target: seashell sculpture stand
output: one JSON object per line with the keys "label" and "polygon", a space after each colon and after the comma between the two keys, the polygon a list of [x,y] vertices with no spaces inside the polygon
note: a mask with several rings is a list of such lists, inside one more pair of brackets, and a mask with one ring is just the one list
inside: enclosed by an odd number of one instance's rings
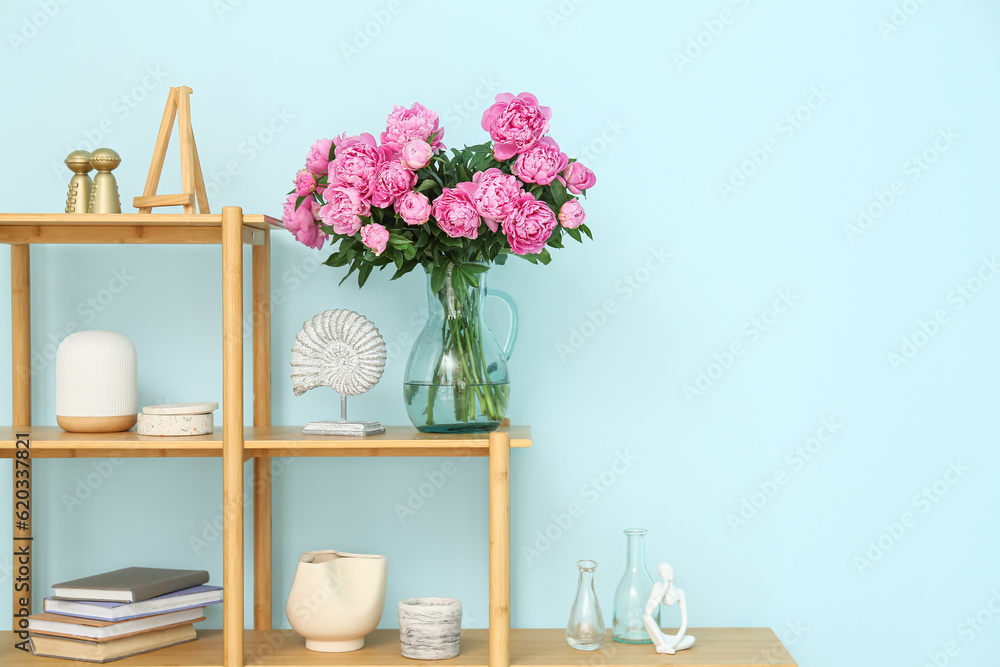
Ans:
{"label": "seashell sculpture stand", "polygon": [[383,337],[373,323],[354,311],[340,309],[322,312],[303,324],[303,330],[298,334],[292,350],[292,369],[293,391],[297,397],[311,389],[322,386],[330,386],[341,395],[341,421],[317,421],[308,423],[303,430],[305,435],[366,436],[384,433],[385,429],[379,422],[365,421],[349,421],[347,417],[347,397],[365,393],[375,386],[381,378],[386,363],[386,350]]}

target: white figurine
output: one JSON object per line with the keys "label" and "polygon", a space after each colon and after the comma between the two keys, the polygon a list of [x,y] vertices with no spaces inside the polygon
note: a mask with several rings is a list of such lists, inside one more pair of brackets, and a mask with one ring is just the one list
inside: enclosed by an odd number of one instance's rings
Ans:
{"label": "white figurine", "polygon": [[[685,594],[683,590],[674,587],[673,582],[674,573],[672,567],[667,563],[659,563],[658,571],[663,581],[654,584],[644,612],[644,624],[649,636],[656,648],[657,653],[673,655],[676,651],[688,649],[694,645],[695,641],[694,636],[684,634],[687,628],[687,612]],[[673,605],[680,602],[681,618],[681,626],[676,635],[668,638],[664,635],[654,619],[653,614],[661,603],[668,606]]]}

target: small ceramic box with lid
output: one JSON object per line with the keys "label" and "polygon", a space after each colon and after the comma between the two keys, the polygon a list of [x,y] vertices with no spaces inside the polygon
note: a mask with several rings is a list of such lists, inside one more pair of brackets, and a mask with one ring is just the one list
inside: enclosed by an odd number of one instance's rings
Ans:
{"label": "small ceramic box with lid", "polygon": [[214,416],[213,411],[218,408],[218,402],[196,402],[192,403],[180,403],[145,406],[138,417],[138,425],[137,430],[139,435],[156,436],[179,436],[202,435],[213,433],[214,423]]}

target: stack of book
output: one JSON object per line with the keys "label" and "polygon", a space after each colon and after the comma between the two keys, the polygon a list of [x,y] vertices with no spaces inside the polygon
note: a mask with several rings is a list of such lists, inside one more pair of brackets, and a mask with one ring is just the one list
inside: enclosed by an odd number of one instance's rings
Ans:
{"label": "stack of book", "polygon": [[34,655],[102,663],[198,639],[193,624],[204,619],[204,607],[223,601],[221,587],[206,585],[209,575],[207,571],[179,570],[132,567],[54,585],[54,596],[45,599],[44,613],[29,616],[28,627],[31,648]]}

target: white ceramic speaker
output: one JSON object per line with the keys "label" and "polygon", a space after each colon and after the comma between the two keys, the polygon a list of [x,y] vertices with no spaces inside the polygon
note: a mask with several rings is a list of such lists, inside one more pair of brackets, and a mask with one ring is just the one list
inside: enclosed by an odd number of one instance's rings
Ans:
{"label": "white ceramic speaker", "polygon": [[137,421],[137,364],[135,348],[128,338],[118,333],[94,330],[77,332],[64,339],[58,347],[56,358],[56,392],[55,409],[58,426],[69,432],[116,432],[129,430]]}

